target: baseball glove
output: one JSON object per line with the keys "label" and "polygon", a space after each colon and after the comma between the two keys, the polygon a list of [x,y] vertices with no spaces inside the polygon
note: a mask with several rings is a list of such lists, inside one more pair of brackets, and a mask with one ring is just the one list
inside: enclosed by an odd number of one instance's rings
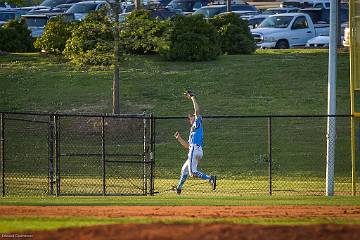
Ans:
{"label": "baseball glove", "polygon": [[188,90],[184,92],[184,95],[187,97],[191,97],[196,95],[190,90]]}

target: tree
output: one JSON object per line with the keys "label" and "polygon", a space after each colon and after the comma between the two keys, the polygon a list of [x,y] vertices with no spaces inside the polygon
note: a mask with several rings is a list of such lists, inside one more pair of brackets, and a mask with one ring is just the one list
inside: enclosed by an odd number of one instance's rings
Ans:
{"label": "tree", "polygon": [[64,56],[69,59],[72,63],[81,67],[85,67],[93,65],[109,65],[113,63],[114,59],[112,54],[114,47],[113,41],[114,37],[113,36],[112,23],[110,19],[107,15],[107,9],[101,9],[91,13],[73,29],[71,37],[67,40],[65,48],[63,52]]}
{"label": "tree", "polygon": [[221,53],[221,49],[218,34],[215,27],[205,20],[202,15],[188,15],[186,16],[175,16],[169,20],[169,25],[164,34],[164,40],[158,44],[160,44],[160,54],[169,60],[201,61],[212,60],[217,58]]}
{"label": "tree", "polygon": [[31,5],[33,4],[31,0],[4,0],[6,1],[2,0],[0,2],[6,2],[10,4],[15,4],[17,6],[22,6]]}

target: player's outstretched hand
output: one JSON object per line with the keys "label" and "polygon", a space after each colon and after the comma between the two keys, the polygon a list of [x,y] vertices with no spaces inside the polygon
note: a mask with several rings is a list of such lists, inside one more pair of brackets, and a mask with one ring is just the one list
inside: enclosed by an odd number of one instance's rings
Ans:
{"label": "player's outstretched hand", "polygon": [[178,139],[180,136],[180,134],[177,130],[174,135],[175,139]]}

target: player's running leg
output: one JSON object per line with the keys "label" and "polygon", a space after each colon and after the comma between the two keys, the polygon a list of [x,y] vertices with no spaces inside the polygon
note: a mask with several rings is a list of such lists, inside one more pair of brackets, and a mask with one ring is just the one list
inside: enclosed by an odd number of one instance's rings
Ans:
{"label": "player's running leg", "polygon": [[173,190],[177,192],[179,194],[180,194],[184,184],[187,179],[189,174],[188,170],[189,160],[188,160],[183,164],[181,172],[181,176],[179,182],[177,186],[173,186]]}
{"label": "player's running leg", "polygon": [[192,146],[189,153],[189,165],[188,163],[189,171],[188,169],[190,176],[195,176],[205,180],[208,180],[211,185],[212,185],[212,189],[215,190],[216,188],[216,176],[212,176],[208,175],[207,174],[197,170],[197,166],[203,155],[203,152],[201,148],[200,147]]}

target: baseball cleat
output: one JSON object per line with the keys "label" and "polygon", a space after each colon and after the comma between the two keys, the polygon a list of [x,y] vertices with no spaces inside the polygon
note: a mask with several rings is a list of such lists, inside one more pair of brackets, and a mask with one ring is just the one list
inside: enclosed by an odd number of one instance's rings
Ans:
{"label": "baseball cleat", "polygon": [[179,196],[181,193],[181,189],[176,187],[177,186],[172,186],[172,191],[176,192]]}
{"label": "baseball cleat", "polygon": [[211,176],[209,183],[210,182],[212,186],[213,191],[214,190],[216,189],[216,176]]}

